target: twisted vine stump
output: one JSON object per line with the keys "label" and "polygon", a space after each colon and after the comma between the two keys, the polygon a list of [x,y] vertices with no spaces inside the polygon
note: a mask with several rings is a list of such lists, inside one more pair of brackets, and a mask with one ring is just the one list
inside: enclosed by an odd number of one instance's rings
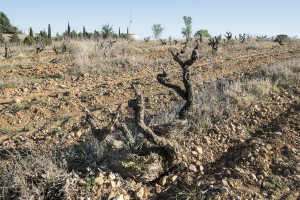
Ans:
{"label": "twisted vine stump", "polygon": [[220,42],[219,42],[221,39],[221,37],[219,37],[215,36],[215,37],[209,39],[209,41],[208,45],[212,47],[212,53],[216,53],[219,47]]}
{"label": "twisted vine stump", "polygon": [[10,57],[10,50],[9,46],[5,41],[4,45],[5,43],[5,56],[3,57],[8,58]]}
{"label": "twisted vine stump", "polygon": [[[128,148],[128,144],[131,144],[129,146],[139,145],[141,141],[134,140],[133,135],[130,130],[124,122],[120,122],[119,118],[120,114],[120,105],[114,113],[110,122],[106,127],[102,128],[99,125],[98,119],[90,112],[86,108],[86,120],[91,126],[92,133],[99,142],[106,145],[109,149],[107,157],[103,159],[109,163],[108,167],[115,172],[120,173],[122,177],[130,177],[137,181],[141,181],[147,183],[152,181],[158,178],[177,164],[178,151],[177,147],[178,147],[177,143],[157,135],[151,128],[146,125],[144,121],[145,115],[144,99],[139,93],[135,86],[133,84],[133,88],[135,91],[135,98],[128,101],[128,106],[133,109],[135,114],[134,121],[138,130],[144,137],[148,144],[141,152],[134,151],[133,149]],[[108,136],[113,134],[115,129],[121,131],[126,141],[126,142],[114,139]]]}
{"label": "twisted vine stump", "polygon": [[189,116],[188,115],[193,109],[195,102],[195,97],[194,90],[191,79],[190,74],[191,76],[190,68],[194,62],[198,59],[199,59],[199,54],[198,52],[199,44],[197,39],[197,44],[196,46],[192,52],[190,59],[184,61],[182,57],[186,50],[186,45],[182,50],[175,53],[172,50],[171,53],[172,55],[174,60],[179,64],[183,71],[182,80],[185,89],[182,89],[180,86],[172,84],[168,78],[168,75],[164,68],[163,73],[157,75],[157,79],[159,83],[165,86],[174,90],[181,97],[186,101],[184,106],[181,109],[179,113],[179,119],[185,119]]}

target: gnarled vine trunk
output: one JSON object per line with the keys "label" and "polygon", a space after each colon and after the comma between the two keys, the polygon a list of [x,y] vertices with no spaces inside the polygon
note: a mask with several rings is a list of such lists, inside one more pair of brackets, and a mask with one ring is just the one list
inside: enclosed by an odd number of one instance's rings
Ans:
{"label": "gnarled vine trunk", "polygon": [[177,85],[172,84],[168,79],[168,75],[164,68],[163,73],[157,75],[157,79],[159,83],[165,86],[174,90],[181,97],[186,101],[184,106],[181,109],[179,113],[179,119],[186,119],[188,115],[194,106],[195,98],[194,90],[191,79],[191,72],[190,68],[192,65],[199,57],[198,49],[199,45],[198,41],[197,40],[197,44],[192,53],[191,58],[185,61],[181,58],[182,54],[184,54],[186,50],[186,46],[180,51],[179,51],[175,54],[172,50],[171,52],[174,60],[179,64],[182,69],[183,73],[182,77],[183,79],[184,89]]}

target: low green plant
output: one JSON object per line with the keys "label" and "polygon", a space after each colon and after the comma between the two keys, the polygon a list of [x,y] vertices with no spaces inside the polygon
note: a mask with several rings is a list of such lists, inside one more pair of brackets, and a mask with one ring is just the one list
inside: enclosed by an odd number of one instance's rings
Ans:
{"label": "low green plant", "polygon": [[26,36],[23,42],[25,45],[29,45],[30,46],[34,44],[34,42],[35,42],[33,37],[29,35],[27,36]]}
{"label": "low green plant", "polygon": [[9,41],[12,43],[19,43],[20,41],[19,37],[18,36],[17,32],[14,32],[12,36],[11,35]]}
{"label": "low green plant", "polygon": [[58,127],[54,128],[50,133],[50,135],[55,135],[57,133],[61,132],[61,129]]}
{"label": "low green plant", "polygon": [[87,186],[86,186],[88,190],[91,190],[96,183],[95,180],[88,177],[87,176],[86,181]]}
{"label": "low green plant", "polygon": [[145,166],[146,162],[144,161],[128,161],[126,162],[122,162],[122,165],[126,168],[131,168],[136,170],[141,171],[144,166]]}
{"label": "low green plant", "polygon": [[5,110],[6,111],[14,115],[17,113],[21,110],[27,107],[27,105],[23,104],[16,104],[10,107]]}
{"label": "low green plant", "polygon": [[72,116],[68,115],[65,115],[59,114],[53,117],[54,122],[55,121],[67,121],[65,120],[69,121],[70,120]]}
{"label": "low green plant", "polygon": [[285,187],[284,182],[283,184],[279,176],[273,175],[275,176],[270,176],[265,179],[264,182],[265,187],[269,189],[274,189],[278,188],[281,189]]}
{"label": "low green plant", "polygon": [[107,108],[110,106],[103,104],[97,104],[95,105],[89,106],[88,109],[93,112],[93,111],[102,110]]}
{"label": "low green plant", "polygon": [[277,95],[281,92],[280,88],[279,88],[275,85],[273,85],[272,89],[272,93]]}
{"label": "low green plant", "polygon": [[32,126],[28,125],[24,127],[23,130],[24,132],[28,132],[33,130],[34,128]]}
{"label": "low green plant", "polygon": [[6,127],[0,127],[0,135],[6,135],[12,133],[12,130],[10,128]]}
{"label": "low green plant", "polygon": [[204,189],[199,187],[188,186],[182,185],[183,189],[179,190],[180,189],[177,189],[178,191],[175,198],[177,200],[184,200],[188,199],[195,200],[201,200],[205,199],[205,194],[208,192],[209,188],[208,189]]}

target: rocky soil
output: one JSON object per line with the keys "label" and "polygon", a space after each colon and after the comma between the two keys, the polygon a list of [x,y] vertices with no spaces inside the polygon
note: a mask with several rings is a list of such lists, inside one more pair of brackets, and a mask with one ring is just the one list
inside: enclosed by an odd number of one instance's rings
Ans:
{"label": "rocky soil", "polygon": [[[88,108],[101,122],[103,126],[107,124],[113,111],[122,103],[122,115],[130,118],[132,111],[128,108],[127,101],[135,96],[130,84],[135,83],[146,101],[146,114],[149,119],[166,112],[180,103],[181,99],[172,91],[165,88],[157,82],[156,77],[161,71],[160,66],[155,65],[136,68],[123,68],[99,74],[86,73],[76,76],[65,76],[66,71],[74,64],[72,60],[64,61],[65,55],[56,55],[49,50],[37,56],[31,51],[20,57],[1,60],[0,78],[12,82],[11,77],[18,77],[13,85],[2,87],[0,93],[0,151],[3,162],[7,159],[7,153],[27,149],[38,152],[58,151],[60,162],[64,164],[67,175],[59,181],[63,186],[58,186],[46,194],[42,193],[45,197],[54,198],[91,199],[232,199],[299,199],[300,167],[299,149],[300,135],[300,83],[291,83],[286,86],[261,97],[259,101],[252,102],[248,105],[224,116],[214,116],[211,124],[192,125],[179,136],[168,136],[180,145],[180,155],[176,166],[158,179],[146,184],[127,177],[122,177],[110,169],[105,157],[112,153],[92,138],[90,128],[85,121],[84,107]],[[272,45],[255,49],[238,49],[226,52],[229,48],[224,45],[223,52],[214,55],[203,53],[201,58],[194,64],[192,76],[199,96],[203,88],[212,84],[230,83],[241,80],[262,76],[262,69],[278,63],[283,63],[289,60],[299,60],[300,48],[298,44],[287,46]],[[161,64],[169,73],[173,82],[180,84],[180,67],[171,59],[171,55],[166,51],[160,51],[135,55],[155,60],[160,60]],[[130,163],[138,170],[143,170],[143,163]]]}

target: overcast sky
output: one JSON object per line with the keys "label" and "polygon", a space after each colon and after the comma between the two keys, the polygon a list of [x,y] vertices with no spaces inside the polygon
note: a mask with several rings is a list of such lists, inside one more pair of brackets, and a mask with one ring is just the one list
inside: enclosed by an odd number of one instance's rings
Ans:
{"label": "overcast sky", "polygon": [[78,32],[82,31],[82,27],[85,26],[88,32],[101,29],[101,26],[108,23],[112,26],[117,34],[119,27],[125,34],[127,27],[130,27],[130,33],[139,34],[141,38],[153,35],[151,28],[153,24],[160,23],[165,28],[162,37],[182,38],[181,30],[184,25],[183,16],[188,16],[192,17],[192,29],[193,33],[200,29],[207,29],[212,35],[216,35],[230,31],[235,35],[242,33],[247,33],[253,35],[266,35],[271,36],[279,34],[286,34],[300,38],[300,0],[216,0],[212,1],[206,0],[150,0],[146,1],[140,0],[111,0],[107,1],[99,0],[50,0],[46,1],[38,0],[0,0],[0,11],[4,12],[8,17],[13,25],[17,27],[27,34],[31,26],[36,33],[42,30],[47,30],[48,24],[51,24],[52,34],[63,33],[67,28],[68,21],[71,27]]}

